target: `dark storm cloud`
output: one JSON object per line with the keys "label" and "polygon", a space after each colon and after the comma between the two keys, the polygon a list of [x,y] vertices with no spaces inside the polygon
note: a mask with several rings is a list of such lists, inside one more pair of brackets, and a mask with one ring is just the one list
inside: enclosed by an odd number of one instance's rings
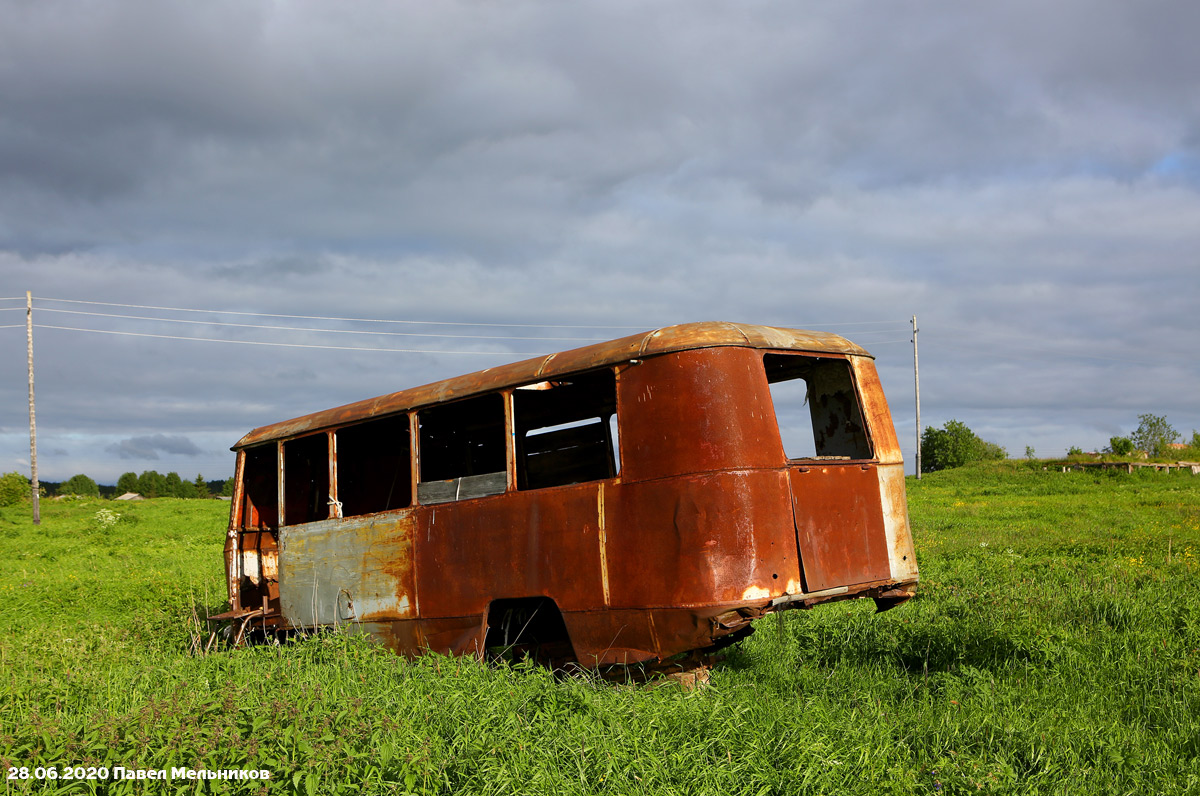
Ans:
{"label": "dark storm cloud", "polygon": [[158,460],[160,453],[188,456],[198,456],[203,452],[184,435],[172,435],[157,434],[128,438],[108,446],[106,450],[122,459]]}

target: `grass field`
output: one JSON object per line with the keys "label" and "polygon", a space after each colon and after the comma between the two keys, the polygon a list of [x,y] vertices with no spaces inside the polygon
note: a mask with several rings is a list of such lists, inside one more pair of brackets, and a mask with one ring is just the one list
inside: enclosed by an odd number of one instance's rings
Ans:
{"label": "grass field", "polygon": [[[284,646],[193,653],[199,617],[223,608],[221,549],[227,502],[161,499],[133,505],[98,501],[44,502],[42,526],[31,526],[28,506],[0,509],[0,757],[6,765],[256,768],[272,771],[271,793],[643,793],[647,794],[1022,793],[1105,794],[1200,793],[1200,476],[1044,472],[1032,464],[1008,462],[909,479],[909,496],[922,580],[917,599],[879,616],[870,603],[843,603],[767,620],[714,671],[707,689],[613,685],[585,675],[556,679],[544,670],[430,656],[409,664],[357,638],[329,633]],[[75,783],[6,779],[8,792],[254,792],[265,785],[198,781]],[[102,508],[121,514],[111,525]]]}

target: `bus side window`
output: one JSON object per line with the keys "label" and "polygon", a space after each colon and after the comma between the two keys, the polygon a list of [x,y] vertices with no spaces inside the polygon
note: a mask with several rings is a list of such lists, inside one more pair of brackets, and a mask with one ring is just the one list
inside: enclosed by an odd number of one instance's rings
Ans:
{"label": "bus side window", "polygon": [[341,428],[336,432],[338,499],[343,503],[342,514],[347,517],[408,507],[411,503],[411,468],[409,415],[401,414]]}
{"label": "bus side window", "polygon": [[778,354],[766,354],[764,363],[786,456],[790,459],[810,458],[855,460],[872,458],[871,448],[848,361],[834,358]]}
{"label": "bus side window", "polygon": [[246,529],[275,528],[278,522],[278,497],[277,484],[278,472],[276,443],[271,443],[246,449],[243,477],[244,505],[242,513],[242,527]]}
{"label": "bus side window", "polygon": [[496,393],[418,411],[420,478],[418,485],[418,501],[423,504],[447,502],[503,493],[507,484],[505,435],[504,397]]}
{"label": "bus side window", "polygon": [[615,477],[620,467],[616,431],[616,386],[613,370],[604,370],[551,382],[541,382],[516,388],[513,393],[514,428],[516,443],[517,483],[518,489],[534,489],[578,483]]}
{"label": "bus side window", "polygon": [[329,516],[329,489],[328,434],[320,433],[283,442],[284,458],[284,498],[285,502],[284,521],[290,526],[325,519]]}

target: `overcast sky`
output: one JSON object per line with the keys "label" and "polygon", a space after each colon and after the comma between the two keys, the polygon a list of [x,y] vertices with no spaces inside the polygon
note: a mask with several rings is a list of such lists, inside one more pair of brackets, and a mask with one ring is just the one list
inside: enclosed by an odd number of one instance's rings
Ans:
{"label": "overcast sky", "polygon": [[[1162,414],[1187,437],[1200,426],[1197,311],[1200,296],[1200,3],[1109,0],[1042,2],[391,2],[322,3],[0,0],[0,299],[0,357],[0,471],[29,471],[23,294],[34,292],[40,476],[56,481],[83,471],[103,483],[146,468],[214,479],[232,474],[231,444],[254,426],[541,353],[685,321],[726,320],[837,331],[875,353],[909,462],[915,433],[909,316],[919,316],[923,425],[958,419],[1015,455],[1096,449],[1136,427],[1138,413]],[[246,341],[445,352],[431,354],[247,345]],[[264,315],[439,322],[376,324]],[[249,315],[152,310],[116,305],[235,311]],[[255,330],[213,322],[342,331]],[[45,328],[52,326],[130,332],[151,337]]]}

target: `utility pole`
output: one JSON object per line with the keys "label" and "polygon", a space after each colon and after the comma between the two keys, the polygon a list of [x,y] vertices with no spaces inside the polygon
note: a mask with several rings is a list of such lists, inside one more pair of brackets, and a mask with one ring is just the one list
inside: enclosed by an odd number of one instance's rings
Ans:
{"label": "utility pole", "polygon": [[32,483],[32,496],[34,496],[34,525],[42,525],[42,506],[37,502],[38,494],[41,490],[37,483],[37,415],[34,411],[34,295],[29,291],[25,291],[25,339],[29,344],[29,466]]}
{"label": "utility pole", "polygon": [[911,321],[913,332],[912,338],[914,359],[914,376],[916,419],[916,478],[921,480],[921,430],[920,407],[919,369],[918,352],[918,329],[915,314]]}

